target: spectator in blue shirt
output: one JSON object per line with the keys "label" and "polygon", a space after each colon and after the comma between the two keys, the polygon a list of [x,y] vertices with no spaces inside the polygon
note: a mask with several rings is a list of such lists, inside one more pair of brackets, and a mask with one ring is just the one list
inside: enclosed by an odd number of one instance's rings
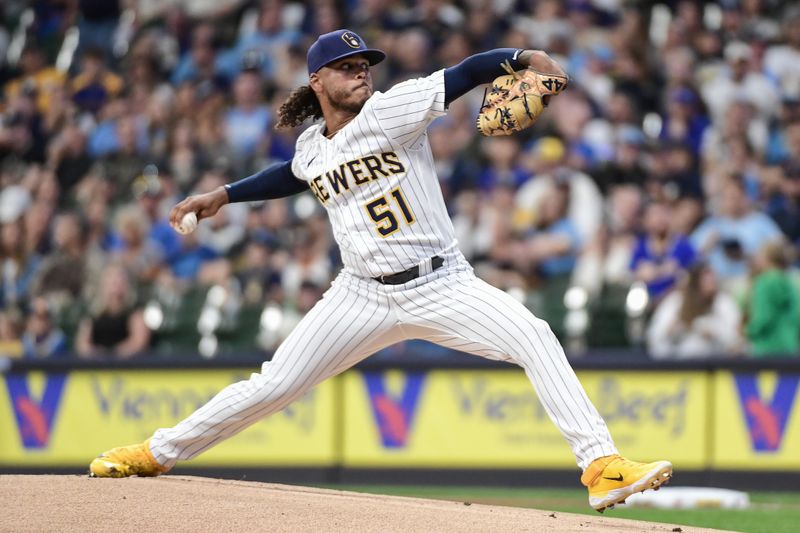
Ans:
{"label": "spectator in blue shirt", "polygon": [[286,54],[290,45],[300,43],[301,35],[295,30],[283,28],[283,2],[279,0],[270,0],[262,3],[259,9],[257,30],[242,36],[232,49],[220,55],[218,65],[222,73],[231,78],[235,77],[246,62],[248,58],[257,58],[259,69],[262,75],[271,77],[274,73],[276,60]]}
{"label": "spectator in blue shirt", "polygon": [[271,115],[269,109],[263,102],[261,96],[261,78],[257,71],[249,70],[241,73],[235,80],[233,89],[235,104],[226,114],[224,120],[225,133],[228,144],[240,161],[246,160],[255,155],[260,142],[266,143],[266,138],[271,120]]}
{"label": "spectator in blue shirt", "polygon": [[567,215],[570,196],[570,186],[567,180],[559,180],[542,200],[539,206],[539,217],[536,230],[525,240],[526,259],[545,277],[550,277],[570,274],[575,267],[577,257],[582,245],[581,235],[576,225]]}
{"label": "spectator in blue shirt", "polygon": [[748,261],[765,243],[780,240],[783,236],[777,224],[764,213],[752,211],[742,181],[731,178],[722,189],[719,210],[719,214],[708,217],[694,232],[691,237],[692,244],[705,256],[715,273],[724,280],[746,275],[747,271]]}
{"label": "spectator in blue shirt", "polygon": [[199,24],[193,31],[191,47],[182,56],[171,76],[171,83],[176,86],[186,82],[192,82],[196,84],[204,81],[213,83],[221,86],[225,85],[226,78],[220,72],[218,67],[220,60],[215,47],[215,30],[212,24]]}
{"label": "spectator in blue shirt", "polygon": [[632,256],[630,267],[636,279],[646,283],[651,298],[659,298],[667,293],[673,286],[683,272],[691,266],[695,259],[695,250],[686,236],[673,233],[671,228],[672,210],[666,203],[652,202],[646,209],[644,215],[644,233],[637,238]]}

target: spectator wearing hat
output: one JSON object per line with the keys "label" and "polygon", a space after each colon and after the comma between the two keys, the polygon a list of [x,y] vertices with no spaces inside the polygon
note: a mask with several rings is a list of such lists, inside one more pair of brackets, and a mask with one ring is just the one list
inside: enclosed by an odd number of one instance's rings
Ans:
{"label": "spectator wearing hat", "polygon": [[779,94],[774,83],[762,73],[752,70],[753,52],[749,44],[741,41],[732,41],[725,46],[724,55],[728,69],[711,80],[703,86],[701,92],[705,103],[711,111],[712,116],[715,122],[720,123],[725,115],[732,101],[739,99],[747,101],[756,107],[761,115],[766,119],[775,115],[779,101]]}
{"label": "spectator wearing hat", "polygon": [[754,357],[777,356],[800,356],[800,299],[797,286],[786,271],[788,264],[786,251],[780,243],[768,243],[762,247],[756,255],[754,263],[755,273],[748,300],[746,327],[746,335],[751,344],[752,353]]}
{"label": "spectator wearing hat", "polygon": [[564,143],[555,137],[542,137],[528,153],[527,167],[534,175],[516,193],[515,200],[514,223],[518,228],[537,219],[536,207],[542,205],[542,197],[548,194],[552,187],[567,183],[569,189],[567,210],[568,216],[579,232],[582,242],[589,242],[595,235],[601,224],[603,213],[603,198],[594,180],[584,173],[564,165],[566,154]]}

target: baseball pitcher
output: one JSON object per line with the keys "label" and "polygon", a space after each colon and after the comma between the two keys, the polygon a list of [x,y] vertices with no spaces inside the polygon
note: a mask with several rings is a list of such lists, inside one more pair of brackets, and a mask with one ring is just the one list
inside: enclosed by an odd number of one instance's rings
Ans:
{"label": "baseball pitcher", "polygon": [[246,380],[226,387],[205,405],[173,427],[159,429],[145,443],[109,450],[90,463],[91,474],[98,477],[153,476],[169,471],[179,460],[188,460],[290,404],[323,380],[341,373],[378,350],[405,339],[421,339],[486,358],[516,363],[524,369],[545,409],[570,446],[583,473],[580,480],[588,488],[590,505],[601,512],[631,495],[666,483],[672,475],[672,463],[661,461],[645,464],[620,457],[605,423],[585,393],[549,326],[508,294],[478,279],[459,250],[437,178],[425,128],[436,118],[445,114],[450,103],[474,87],[493,81],[476,124],[483,135],[504,135],[526,128],[538,118],[549,100],[565,88],[569,80],[561,68],[542,51],[498,49],[469,57],[455,66],[397,84],[386,92],[374,92],[370,68],[385,58],[383,51],[368,48],[354,31],[340,30],[320,36],[307,52],[309,84],[296,90],[281,107],[278,127],[296,127],[308,119],[318,119],[298,137],[293,159],[206,194],[188,197],[173,208],[170,221],[177,227],[190,212],[200,220],[213,216],[224,204],[286,197],[309,189],[328,213],[344,266],[328,291],[257,373]]}

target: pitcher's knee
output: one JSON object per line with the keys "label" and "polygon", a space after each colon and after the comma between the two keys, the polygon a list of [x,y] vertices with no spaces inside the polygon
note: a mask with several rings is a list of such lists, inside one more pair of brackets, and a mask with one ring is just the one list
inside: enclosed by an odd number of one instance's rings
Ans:
{"label": "pitcher's knee", "polygon": [[268,373],[253,374],[248,382],[257,390],[256,395],[260,401],[279,402],[292,401],[293,399],[302,395],[307,387],[302,386],[305,380],[299,379],[289,379],[285,377]]}
{"label": "pitcher's knee", "polygon": [[531,317],[529,322],[532,330],[531,333],[534,337],[537,334],[543,337],[548,337],[552,334],[552,330],[548,322],[542,319],[535,317]]}

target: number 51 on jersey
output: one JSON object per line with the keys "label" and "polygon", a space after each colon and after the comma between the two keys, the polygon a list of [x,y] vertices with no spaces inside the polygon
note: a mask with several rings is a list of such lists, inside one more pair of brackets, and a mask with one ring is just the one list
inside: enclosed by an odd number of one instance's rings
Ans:
{"label": "number 51 on jersey", "polygon": [[400,188],[395,188],[387,195],[381,196],[365,204],[365,208],[376,226],[376,231],[383,237],[387,237],[399,229],[399,224],[398,219],[392,208],[392,204],[396,204],[399,208],[406,223],[410,225],[415,222],[415,218]]}

